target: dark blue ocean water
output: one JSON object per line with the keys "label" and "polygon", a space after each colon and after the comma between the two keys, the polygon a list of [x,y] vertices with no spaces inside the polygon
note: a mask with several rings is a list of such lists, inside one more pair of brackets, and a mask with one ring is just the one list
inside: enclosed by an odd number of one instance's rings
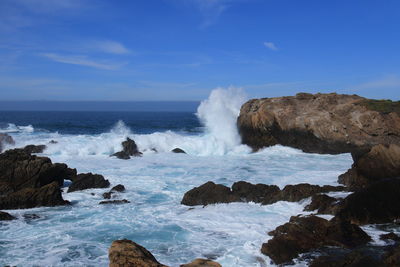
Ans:
{"label": "dark blue ocean water", "polygon": [[193,112],[149,112],[119,111],[115,112],[107,111],[105,112],[97,111],[6,111],[0,111],[0,129],[7,128],[9,123],[19,126],[23,126],[32,125],[36,131],[41,131],[58,132],[61,134],[98,134],[110,131],[117,122],[121,120],[135,133],[140,134],[144,134],[169,130],[176,132],[197,133],[201,131],[201,126],[199,120]]}

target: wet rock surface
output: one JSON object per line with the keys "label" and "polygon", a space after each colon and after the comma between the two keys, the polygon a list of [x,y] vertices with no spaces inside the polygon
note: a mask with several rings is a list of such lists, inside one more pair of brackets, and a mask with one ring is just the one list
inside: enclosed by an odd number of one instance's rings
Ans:
{"label": "wet rock surface", "polygon": [[326,186],[320,186],[307,184],[289,185],[285,186],[281,191],[277,186],[273,185],[257,184],[256,185],[242,181],[233,184],[232,189],[226,186],[220,184],[216,184],[212,182],[208,182],[198,187],[196,187],[186,192],[180,204],[191,206],[198,205],[205,205],[219,203],[244,202],[250,202],[250,201],[266,205],[274,203],[278,201],[283,201],[296,202],[314,195],[318,193],[324,193],[334,191],[340,191],[344,190],[344,187]]}
{"label": "wet rock surface", "polygon": [[6,144],[7,145],[14,145],[15,143],[15,142],[11,136],[5,133],[0,133],[0,153],[2,152]]}
{"label": "wet rock surface", "polygon": [[133,156],[138,157],[136,156],[141,156],[142,154],[138,149],[138,148],[134,140],[127,138],[125,142],[124,140],[122,143],[123,150],[119,152],[114,153],[112,156],[114,156],[120,159],[130,159],[132,155]]}
{"label": "wet rock surface", "polygon": [[279,144],[300,149],[306,152],[331,154],[352,152],[365,149],[380,144],[400,144],[400,116],[393,107],[393,102],[387,100],[387,109],[376,108],[373,101],[356,95],[324,94],[314,94],[300,93],[295,96],[255,99],[249,101],[242,105],[237,123],[243,143],[249,145],[255,150],[268,146]]}
{"label": "wet rock surface", "polygon": [[369,236],[359,227],[348,222],[338,221],[331,222],[316,216],[309,216],[303,217],[297,216],[293,216],[288,223],[280,226],[268,234],[274,237],[262,245],[261,252],[271,258],[275,264],[280,264],[290,262],[301,253],[309,252],[316,249],[326,246],[335,246],[347,248],[353,248],[365,244],[371,240]]}
{"label": "wet rock surface", "polygon": [[8,213],[0,211],[0,221],[7,221],[14,220],[17,218],[13,216]]}
{"label": "wet rock surface", "polygon": [[121,199],[123,200],[114,200],[102,201],[98,203],[102,205],[111,204],[124,204],[129,203],[131,202],[125,199]]}
{"label": "wet rock surface", "polygon": [[70,192],[79,191],[92,188],[106,188],[110,186],[110,185],[109,181],[105,179],[102,175],[89,173],[81,173],[76,176],[73,180],[67,191],[68,193]]}
{"label": "wet rock surface", "polygon": [[171,152],[176,153],[181,153],[185,154],[187,153],[183,150],[179,148],[173,148],[175,149],[171,150]]}

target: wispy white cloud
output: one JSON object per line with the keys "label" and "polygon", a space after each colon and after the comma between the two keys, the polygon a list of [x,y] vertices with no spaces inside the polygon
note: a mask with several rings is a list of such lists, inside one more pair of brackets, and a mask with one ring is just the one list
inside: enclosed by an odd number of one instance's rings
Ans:
{"label": "wispy white cloud", "polygon": [[263,42],[264,46],[271,50],[276,51],[278,50],[278,47],[272,42],[264,42],[264,44]]}
{"label": "wispy white cloud", "polygon": [[102,52],[114,54],[129,54],[131,51],[122,44],[118,42],[109,40],[105,41],[95,41],[90,44],[91,48]]}
{"label": "wispy white cloud", "polygon": [[380,79],[370,81],[353,86],[352,87],[352,88],[357,89],[380,89],[395,88],[399,88],[399,92],[400,90],[400,76],[398,75],[387,75]]}
{"label": "wispy white cloud", "polygon": [[40,55],[43,56],[53,61],[68,64],[78,65],[96,68],[98,69],[109,70],[115,70],[125,65],[124,63],[106,62],[101,62],[89,59],[85,56],[79,55],[63,55],[52,53],[44,53]]}

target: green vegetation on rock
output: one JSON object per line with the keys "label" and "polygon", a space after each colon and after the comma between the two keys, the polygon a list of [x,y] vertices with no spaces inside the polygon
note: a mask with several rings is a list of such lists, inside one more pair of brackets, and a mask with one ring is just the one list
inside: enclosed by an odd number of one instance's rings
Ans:
{"label": "green vegetation on rock", "polygon": [[385,113],[389,113],[394,112],[400,115],[400,101],[384,100],[383,100],[366,99],[358,103],[363,106],[364,106],[369,109],[375,111]]}

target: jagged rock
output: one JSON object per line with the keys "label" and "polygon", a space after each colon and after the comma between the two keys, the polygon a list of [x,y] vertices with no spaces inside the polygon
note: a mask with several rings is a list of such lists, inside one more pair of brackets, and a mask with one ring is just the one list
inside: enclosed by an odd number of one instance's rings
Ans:
{"label": "jagged rock", "polygon": [[108,192],[103,193],[103,195],[102,195],[104,199],[110,199],[113,193],[114,194],[116,192],[124,192],[125,190],[125,189],[124,185],[120,184],[119,184],[115,186]]}
{"label": "jagged rock", "polygon": [[223,267],[220,264],[214,261],[206,259],[196,259],[190,263],[186,264],[183,264],[179,266],[181,267]]}
{"label": "jagged rock", "polygon": [[106,188],[110,186],[109,180],[105,180],[103,176],[98,174],[86,173],[81,173],[83,174],[78,174],[73,180],[67,191],[68,193],[71,192],[83,190],[93,188]]}
{"label": "jagged rock", "polygon": [[280,264],[292,261],[295,258],[301,253],[309,252],[316,249],[326,246],[335,246],[347,248],[352,248],[366,243],[370,241],[370,237],[360,228],[347,222],[337,221],[332,222],[315,216],[309,216],[305,217],[293,216],[288,223],[280,226],[268,234],[274,237],[262,245],[261,252],[271,258],[276,264]]}
{"label": "jagged rock", "polygon": [[46,149],[46,145],[29,145],[25,146],[22,150],[23,150],[27,153],[29,154],[36,153],[44,153],[42,152]]}
{"label": "jagged rock", "polygon": [[16,192],[11,193],[4,196],[0,197],[0,209],[18,209],[31,208],[43,206],[54,206],[65,205],[70,202],[63,200],[60,187],[57,182],[54,182],[39,188],[24,188]]}
{"label": "jagged rock", "polygon": [[338,209],[338,205],[334,205],[339,201],[335,198],[328,196],[324,194],[317,194],[312,196],[312,199],[310,204],[305,207],[304,211],[312,211],[317,210],[319,214],[330,214],[334,215]]}
{"label": "jagged rock", "polygon": [[0,154],[3,151],[4,145],[8,144],[13,145],[15,144],[15,142],[11,136],[5,133],[0,133]]}
{"label": "jagged rock", "polygon": [[7,221],[16,219],[16,218],[8,213],[0,211],[0,221]]}
{"label": "jagged rock", "polygon": [[125,199],[121,200],[114,200],[102,201],[98,203],[102,205],[105,204],[124,204],[129,203],[131,202]]}
{"label": "jagged rock", "polygon": [[348,220],[355,224],[359,225],[381,223],[389,223],[394,221],[400,219],[400,194],[400,178],[393,178],[379,181],[346,197],[340,204],[336,217],[342,220]]}
{"label": "jagged rock", "polygon": [[20,149],[12,149],[0,154],[0,172],[1,194],[8,186],[8,191],[17,191],[24,188],[38,188],[56,181],[61,186],[63,183],[64,179],[71,179],[71,177],[76,175],[76,170],[68,168],[66,164],[57,163],[53,164],[49,158],[31,155],[25,151]]}
{"label": "jagged rock", "polygon": [[130,156],[141,156],[142,154],[138,149],[138,148],[134,140],[127,138],[126,141],[122,142],[122,144],[123,150],[119,152],[113,154],[112,156],[115,156],[120,159],[130,159]]}
{"label": "jagged rock", "polygon": [[362,153],[352,153],[352,155],[354,162],[351,169],[350,169],[345,173],[339,176],[339,182],[353,189],[357,189],[365,187],[372,183],[382,179],[389,178],[400,177],[400,146],[393,144],[388,145],[377,145]]}
{"label": "jagged rock", "polygon": [[255,150],[268,146],[279,144],[300,149],[306,152],[334,154],[352,152],[365,149],[378,144],[400,144],[400,119],[399,110],[400,102],[369,100],[356,95],[322,94],[313,94],[300,93],[295,96],[271,98],[255,99],[246,102],[241,108],[237,123],[243,143],[249,145]]}
{"label": "jagged rock", "polygon": [[310,197],[315,194],[320,193],[324,193],[334,191],[340,191],[344,190],[344,187],[310,185],[310,184],[287,185],[283,190],[279,190],[279,187],[272,185],[256,184],[256,185],[242,181],[233,184],[231,189],[223,185],[219,185],[212,182],[208,182],[185,193],[181,203],[182,204],[190,206],[199,205],[205,205],[217,203],[246,202],[250,201],[266,205],[274,203],[278,201],[283,201],[296,202],[302,199]]}
{"label": "jagged rock", "polygon": [[385,265],[380,261],[370,256],[365,254],[358,251],[354,251],[343,255],[333,255],[323,256],[319,257],[313,261],[310,265],[310,267],[384,267]]}
{"label": "jagged rock", "polygon": [[179,148],[175,148],[170,152],[177,153],[182,153],[186,154],[187,153],[183,150]]}
{"label": "jagged rock", "polygon": [[220,184],[216,184],[210,181],[198,187],[196,187],[185,193],[183,198],[181,204],[189,206],[201,205],[205,205],[217,203],[226,203],[235,202],[239,201],[239,198],[233,194],[230,188]]}
{"label": "jagged rock", "polygon": [[123,239],[125,240],[117,240],[113,242],[109,250],[110,267],[167,267],[157,261],[155,257],[146,249],[138,244],[129,240]]}

